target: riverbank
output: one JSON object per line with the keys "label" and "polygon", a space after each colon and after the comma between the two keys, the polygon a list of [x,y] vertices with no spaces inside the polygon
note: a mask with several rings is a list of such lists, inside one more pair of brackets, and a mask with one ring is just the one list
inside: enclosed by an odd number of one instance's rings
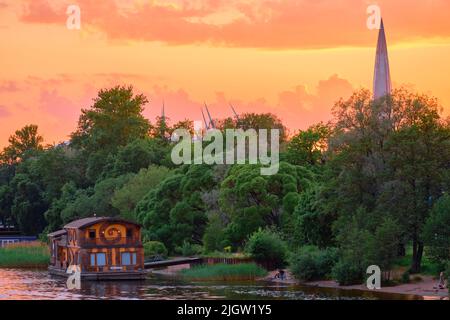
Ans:
{"label": "riverbank", "polygon": [[0,268],[43,268],[47,267],[49,262],[50,256],[48,246],[40,242],[32,242],[28,243],[12,244],[5,247],[0,248]]}
{"label": "riverbank", "polygon": [[[417,296],[419,298],[426,300],[448,300],[448,288],[437,290],[439,289],[433,289],[437,282],[432,276],[423,275],[425,276],[421,276],[421,280],[413,283],[399,284],[394,286],[384,287],[375,290],[376,292]],[[331,280],[325,280],[305,282],[300,282],[294,278],[290,272],[286,270],[286,276],[285,280],[275,279],[276,271],[270,273],[265,277],[260,280],[263,280],[278,283],[286,283],[294,285],[299,285],[311,287],[333,289],[352,290],[364,292],[374,292],[374,290],[370,290],[363,284],[359,285],[341,286],[335,281]]]}

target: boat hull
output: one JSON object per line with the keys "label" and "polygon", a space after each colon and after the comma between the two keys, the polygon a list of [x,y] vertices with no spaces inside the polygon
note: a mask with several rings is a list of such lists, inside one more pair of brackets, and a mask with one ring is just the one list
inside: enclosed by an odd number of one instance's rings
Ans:
{"label": "boat hull", "polygon": [[[147,272],[144,270],[140,271],[122,271],[100,272],[81,272],[81,279],[84,280],[94,281],[117,280],[143,280],[146,278]],[[70,274],[66,273],[65,270],[60,269],[49,266],[48,270],[50,274],[55,276],[66,277],[66,278],[70,276]]]}

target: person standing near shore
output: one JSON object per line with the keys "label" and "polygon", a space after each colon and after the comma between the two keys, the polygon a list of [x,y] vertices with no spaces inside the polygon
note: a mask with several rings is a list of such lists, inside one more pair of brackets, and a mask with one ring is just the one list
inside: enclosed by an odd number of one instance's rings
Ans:
{"label": "person standing near shore", "polygon": [[445,279],[444,272],[441,272],[440,274],[439,281],[436,287],[436,288],[440,289],[444,289],[446,285],[445,284]]}

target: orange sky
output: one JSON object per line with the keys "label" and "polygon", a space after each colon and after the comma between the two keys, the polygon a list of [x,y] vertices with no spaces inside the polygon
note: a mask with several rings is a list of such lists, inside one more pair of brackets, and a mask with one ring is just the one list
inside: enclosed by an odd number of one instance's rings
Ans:
{"label": "orange sky", "polygon": [[[4,146],[13,131],[29,123],[38,124],[47,143],[63,141],[75,128],[80,109],[88,107],[99,89],[119,84],[133,84],[137,92],[145,93],[151,99],[144,114],[152,120],[160,113],[162,101],[166,100],[166,115],[174,121],[186,118],[201,120],[200,107],[206,100],[214,117],[222,117],[232,115],[228,106],[231,101],[239,112],[272,112],[280,116],[292,131],[329,118],[333,102],[360,87],[371,88],[377,32],[366,27],[367,7],[377,3],[381,8],[387,34],[393,87],[405,85],[415,90],[433,95],[450,111],[450,1],[444,0],[161,0],[0,0],[0,146]],[[81,9],[82,30],[67,30],[66,24],[68,4],[78,4]]]}

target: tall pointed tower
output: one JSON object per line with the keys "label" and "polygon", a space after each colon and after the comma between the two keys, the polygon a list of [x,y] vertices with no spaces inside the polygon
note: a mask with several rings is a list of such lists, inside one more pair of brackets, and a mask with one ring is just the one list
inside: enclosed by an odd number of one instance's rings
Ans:
{"label": "tall pointed tower", "polygon": [[374,78],[373,88],[374,100],[375,100],[390,94],[391,92],[391,81],[389,63],[387,47],[386,38],[384,28],[383,20],[381,18],[381,23],[379,33],[377,46],[375,63]]}

